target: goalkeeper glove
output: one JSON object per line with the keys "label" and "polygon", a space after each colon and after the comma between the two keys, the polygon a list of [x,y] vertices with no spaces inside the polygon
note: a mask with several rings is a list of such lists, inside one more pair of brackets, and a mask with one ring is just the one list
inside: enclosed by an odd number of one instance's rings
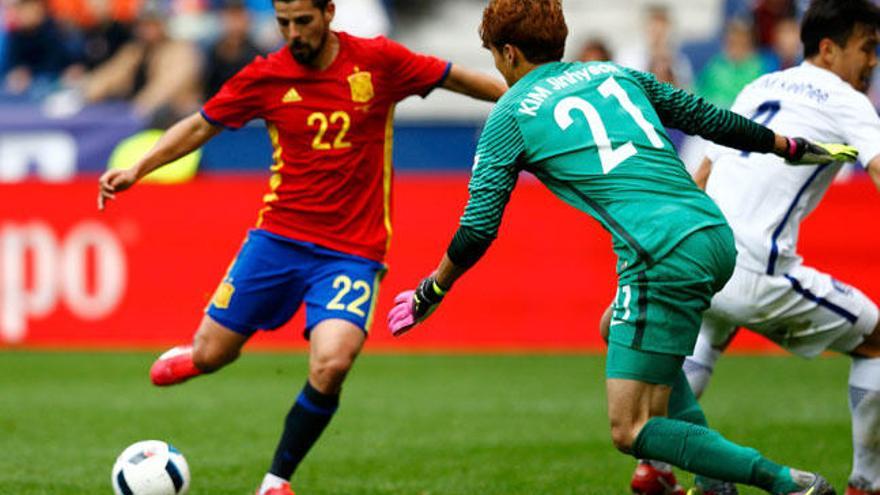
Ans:
{"label": "goalkeeper glove", "polygon": [[395,305],[388,313],[388,326],[393,336],[397,337],[406,332],[414,326],[424,320],[435,310],[446,294],[446,290],[438,285],[435,278],[431,276],[423,279],[415,290],[410,290],[399,293],[394,300]]}
{"label": "goalkeeper glove", "polygon": [[847,162],[856,160],[858,156],[858,151],[853,147],[841,144],[836,144],[814,143],[804,138],[792,138],[786,137],[787,147],[783,156],[788,163],[794,165],[819,165],[837,161]]}

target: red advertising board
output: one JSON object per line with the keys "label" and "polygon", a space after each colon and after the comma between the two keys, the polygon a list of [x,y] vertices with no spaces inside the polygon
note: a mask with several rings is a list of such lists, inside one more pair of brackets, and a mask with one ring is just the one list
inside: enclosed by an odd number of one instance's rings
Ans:
{"label": "red advertising board", "polygon": [[[263,176],[202,177],[182,186],[139,186],[124,194],[102,214],[95,209],[96,182],[87,178],[64,184],[30,183],[0,186],[0,346],[102,348],[163,347],[189,340],[209,298],[254,219],[267,185]],[[368,350],[601,350],[597,327],[598,318],[615,291],[614,260],[609,237],[596,222],[559,201],[534,180],[523,176],[508,208],[500,236],[481,263],[459,283],[438,312],[423,326],[400,339],[391,339],[383,321],[395,292],[411,287],[434,268],[453,233],[467,197],[467,175],[402,175],[396,179],[393,241]],[[880,204],[869,180],[834,185],[824,202],[802,228],[802,251],[808,263],[862,289],[876,300],[880,295],[880,264],[874,254],[880,235],[873,222]],[[304,346],[301,333],[303,319],[301,314],[281,330],[260,334],[251,345],[261,348],[295,348]],[[740,336],[735,345],[742,350],[761,350],[773,347],[756,336]]]}

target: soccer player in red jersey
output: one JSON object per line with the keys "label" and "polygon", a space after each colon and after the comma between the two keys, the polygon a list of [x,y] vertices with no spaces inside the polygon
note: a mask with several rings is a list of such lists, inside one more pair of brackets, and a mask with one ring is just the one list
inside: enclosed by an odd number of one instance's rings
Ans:
{"label": "soccer player in red jersey", "polygon": [[192,151],[226,128],[237,129],[254,118],[264,118],[274,150],[270,184],[258,219],[214,296],[190,346],[177,347],[163,354],[151,368],[151,378],[156,385],[170,385],[216,370],[236,359],[243,345],[256,330],[280,328],[305,302],[310,355],[308,379],[287,417],[273,463],[256,494],[261,495],[290,495],[289,478],[330,420],[337,407],[341,385],[361,349],[372,318],[379,280],[385,271],[383,260],[390,238],[392,116],[395,104],[410,95],[425,95],[437,86],[488,101],[496,101],[507,88],[501,81],[430,56],[417,54],[383,36],[367,40],[329,29],[336,8],[332,0],[274,1],[276,19],[288,46],[264,58],[258,58],[229,80],[201,111],[175,124],[146,156],[129,169],[108,171],[99,180],[98,208],[154,170]]}

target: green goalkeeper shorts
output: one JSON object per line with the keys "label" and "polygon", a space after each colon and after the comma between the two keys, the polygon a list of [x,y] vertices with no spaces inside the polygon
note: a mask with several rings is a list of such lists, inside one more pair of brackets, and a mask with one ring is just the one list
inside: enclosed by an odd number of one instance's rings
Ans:
{"label": "green goalkeeper shorts", "polygon": [[702,314],[709,306],[713,295],[721,290],[732,274],[735,265],[736,251],[732,231],[726,224],[698,230],[686,237],[668,254],[646,269],[622,276],[619,281],[618,291],[613,305],[609,341],[632,349],[686,357],[692,353],[700,329]]}
{"label": "green goalkeeper shorts", "polygon": [[673,386],[681,372],[684,356],[639,350],[610,342],[606,359],[606,378],[634,380],[649,383]]}

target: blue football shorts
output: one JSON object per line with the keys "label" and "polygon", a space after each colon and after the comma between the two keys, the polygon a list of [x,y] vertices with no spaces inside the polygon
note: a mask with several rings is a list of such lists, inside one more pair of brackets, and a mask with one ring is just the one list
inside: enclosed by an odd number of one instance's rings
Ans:
{"label": "blue football shorts", "polygon": [[380,281],[386,271],[385,265],[379,262],[329,249],[310,243],[295,240],[257,229],[250,231],[205,311],[215,321],[242,335],[250,336],[257,330],[274,330],[288,322],[304,302],[306,306],[306,325],[304,334],[307,339],[312,328],[326,319],[343,319],[351,322],[367,333],[372,321]]}

